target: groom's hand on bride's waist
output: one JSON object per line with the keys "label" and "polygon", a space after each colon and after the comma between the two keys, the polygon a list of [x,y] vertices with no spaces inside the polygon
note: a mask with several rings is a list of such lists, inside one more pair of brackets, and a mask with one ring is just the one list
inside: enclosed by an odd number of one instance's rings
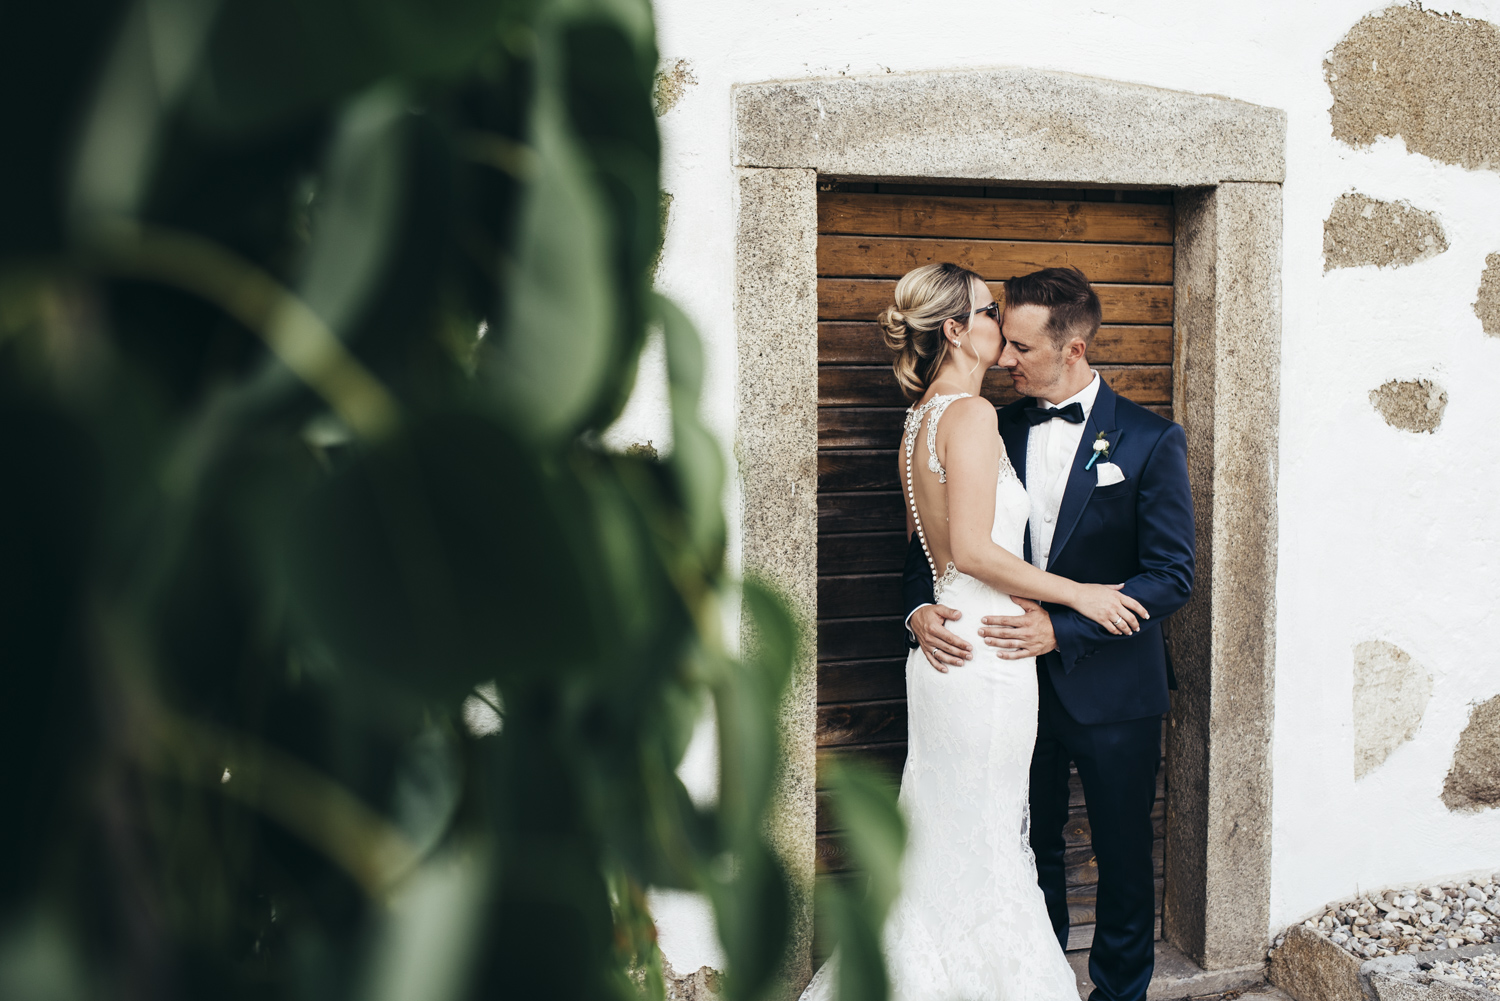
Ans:
{"label": "groom's hand on bride's waist", "polygon": [[1038,656],[1058,648],[1049,613],[1041,605],[1027,598],[1013,596],[1012,600],[1023,609],[1023,614],[1016,616],[983,616],[978,632],[988,647],[995,648],[1000,659],[1014,660]]}
{"label": "groom's hand on bride's waist", "polygon": [[947,629],[946,621],[959,619],[962,615],[958,610],[938,604],[927,604],[916,609],[909,618],[907,624],[929,662],[938,672],[947,673],[949,667],[959,666],[966,660],[972,659],[972,650],[969,644]]}

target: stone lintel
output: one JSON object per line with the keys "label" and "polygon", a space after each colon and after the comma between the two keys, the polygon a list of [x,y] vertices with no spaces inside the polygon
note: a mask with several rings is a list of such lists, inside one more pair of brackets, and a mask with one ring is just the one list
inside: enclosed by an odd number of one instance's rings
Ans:
{"label": "stone lintel", "polygon": [[734,164],[744,167],[810,167],[825,175],[893,180],[972,179],[1044,184],[1177,187],[1211,186],[1222,181],[1283,182],[1286,114],[1279,110],[1209,95],[1197,95],[1070,74],[1027,69],[991,69],[815,79],[748,84],[734,88]]}

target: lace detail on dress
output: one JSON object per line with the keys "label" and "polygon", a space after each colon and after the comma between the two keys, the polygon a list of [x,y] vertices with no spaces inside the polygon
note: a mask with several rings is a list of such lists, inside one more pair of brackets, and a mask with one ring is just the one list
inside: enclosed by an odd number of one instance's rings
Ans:
{"label": "lace detail on dress", "polygon": [[935,440],[938,422],[949,405],[956,400],[970,396],[966,393],[949,396],[938,396],[929,401],[928,407],[937,404],[928,421],[927,435],[928,461],[929,471],[939,473],[939,483],[946,483],[946,472],[938,460],[936,454]]}
{"label": "lace detail on dress", "polygon": [[928,423],[927,444],[929,453],[928,466],[930,471],[938,473],[940,483],[946,483],[946,472],[938,461],[935,452],[935,439],[937,424],[947,407],[957,399],[968,397],[972,394],[936,395],[920,406],[909,409],[903,434],[906,465],[905,492],[912,512],[914,524],[934,579],[935,596],[940,592],[944,583],[950,583],[959,575],[953,564],[949,563],[944,574],[939,577],[925,537],[915,499],[912,478],[912,460],[917,434],[925,417],[931,413]]}
{"label": "lace detail on dress", "polygon": [[944,589],[952,584],[961,576],[954,563],[950,561],[946,566],[945,572],[934,581],[934,602],[941,602]]}
{"label": "lace detail on dress", "polygon": [[1002,483],[1008,480],[1013,481],[1024,489],[1024,485],[1010,460],[1009,453],[1002,447],[1002,453],[999,474],[999,478]]}

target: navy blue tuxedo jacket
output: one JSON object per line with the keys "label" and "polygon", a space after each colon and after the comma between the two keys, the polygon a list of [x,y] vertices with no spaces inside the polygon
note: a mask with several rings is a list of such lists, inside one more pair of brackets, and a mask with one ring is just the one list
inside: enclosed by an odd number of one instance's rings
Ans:
{"label": "navy blue tuxedo jacket", "polygon": [[[1187,602],[1192,587],[1195,549],[1194,521],[1185,454],[1183,428],[1117,395],[1102,379],[1060,506],[1048,571],[1084,583],[1125,583],[1124,591],[1149,609],[1151,617],[1135,635],[1117,636],[1067,606],[1047,604],[1059,648],[1039,658],[1066,709],[1081,724],[1115,722],[1162,714],[1169,709],[1169,668],[1162,633],[1163,621]],[[998,411],[999,429],[1011,462],[1024,484],[1029,427],[1022,410],[1038,403],[1031,397],[1011,403]],[[914,535],[909,544],[903,582],[907,613],[933,600],[932,576],[925,555]],[[1125,475],[1123,482],[1097,487],[1097,468],[1085,470],[1100,431],[1110,444],[1109,458]],[[1025,546],[1030,557],[1030,532]]]}

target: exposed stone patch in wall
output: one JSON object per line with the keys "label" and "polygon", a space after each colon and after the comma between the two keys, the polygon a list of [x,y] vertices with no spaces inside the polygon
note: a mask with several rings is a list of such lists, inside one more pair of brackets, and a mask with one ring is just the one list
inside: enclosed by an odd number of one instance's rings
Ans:
{"label": "exposed stone patch in wall", "polygon": [[1418,209],[1405,201],[1390,202],[1374,199],[1360,193],[1350,192],[1339,196],[1324,224],[1324,271],[1368,265],[1380,267],[1402,267],[1437,255],[1448,249],[1448,243],[1441,223],[1436,214]]}
{"label": "exposed stone patch in wall", "polygon": [[1452,811],[1475,812],[1500,806],[1500,696],[1495,696],[1475,708],[1458,741],[1451,769],[1446,778],[1442,798],[1445,805]]}
{"label": "exposed stone patch in wall", "polygon": [[696,78],[692,71],[690,62],[685,59],[677,59],[672,63],[659,69],[656,75],[653,91],[653,105],[656,115],[660,117],[668,113],[680,100],[688,88],[697,84]]}
{"label": "exposed stone patch in wall", "polygon": [[659,453],[652,440],[648,440],[644,442],[636,442],[629,445],[625,448],[625,456],[654,461],[659,461]]}
{"label": "exposed stone patch in wall", "polygon": [[1403,137],[1409,151],[1470,169],[1500,170],[1500,102],[1495,83],[1500,77],[1500,31],[1491,22],[1424,10],[1415,6],[1393,6],[1360,19],[1336,46],[1324,64],[1325,79],[1335,99],[1331,111],[1333,136],[1354,147],[1369,146],[1380,136]]}
{"label": "exposed stone patch in wall", "polygon": [[1416,736],[1432,693],[1432,676],[1403,650],[1385,641],[1367,641],[1355,645],[1353,686],[1354,762],[1355,779],[1362,778],[1381,765],[1396,748]]}
{"label": "exposed stone patch in wall", "polygon": [[1500,252],[1487,255],[1485,269],[1482,274],[1476,300],[1473,305],[1474,311],[1481,321],[1484,332],[1492,336],[1500,336]]}
{"label": "exposed stone patch in wall", "polygon": [[1439,426],[1448,400],[1446,391],[1426,378],[1406,381],[1390,381],[1369,393],[1370,402],[1390,426],[1403,430],[1432,433]]}
{"label": "exposed stone patch in wall", "polygon": [[719,1001],[721,994],[721,974],[706,965],[691,974],[678,975],[663,956],[663,971],[666,989],[665,994],[667,1001]]}

